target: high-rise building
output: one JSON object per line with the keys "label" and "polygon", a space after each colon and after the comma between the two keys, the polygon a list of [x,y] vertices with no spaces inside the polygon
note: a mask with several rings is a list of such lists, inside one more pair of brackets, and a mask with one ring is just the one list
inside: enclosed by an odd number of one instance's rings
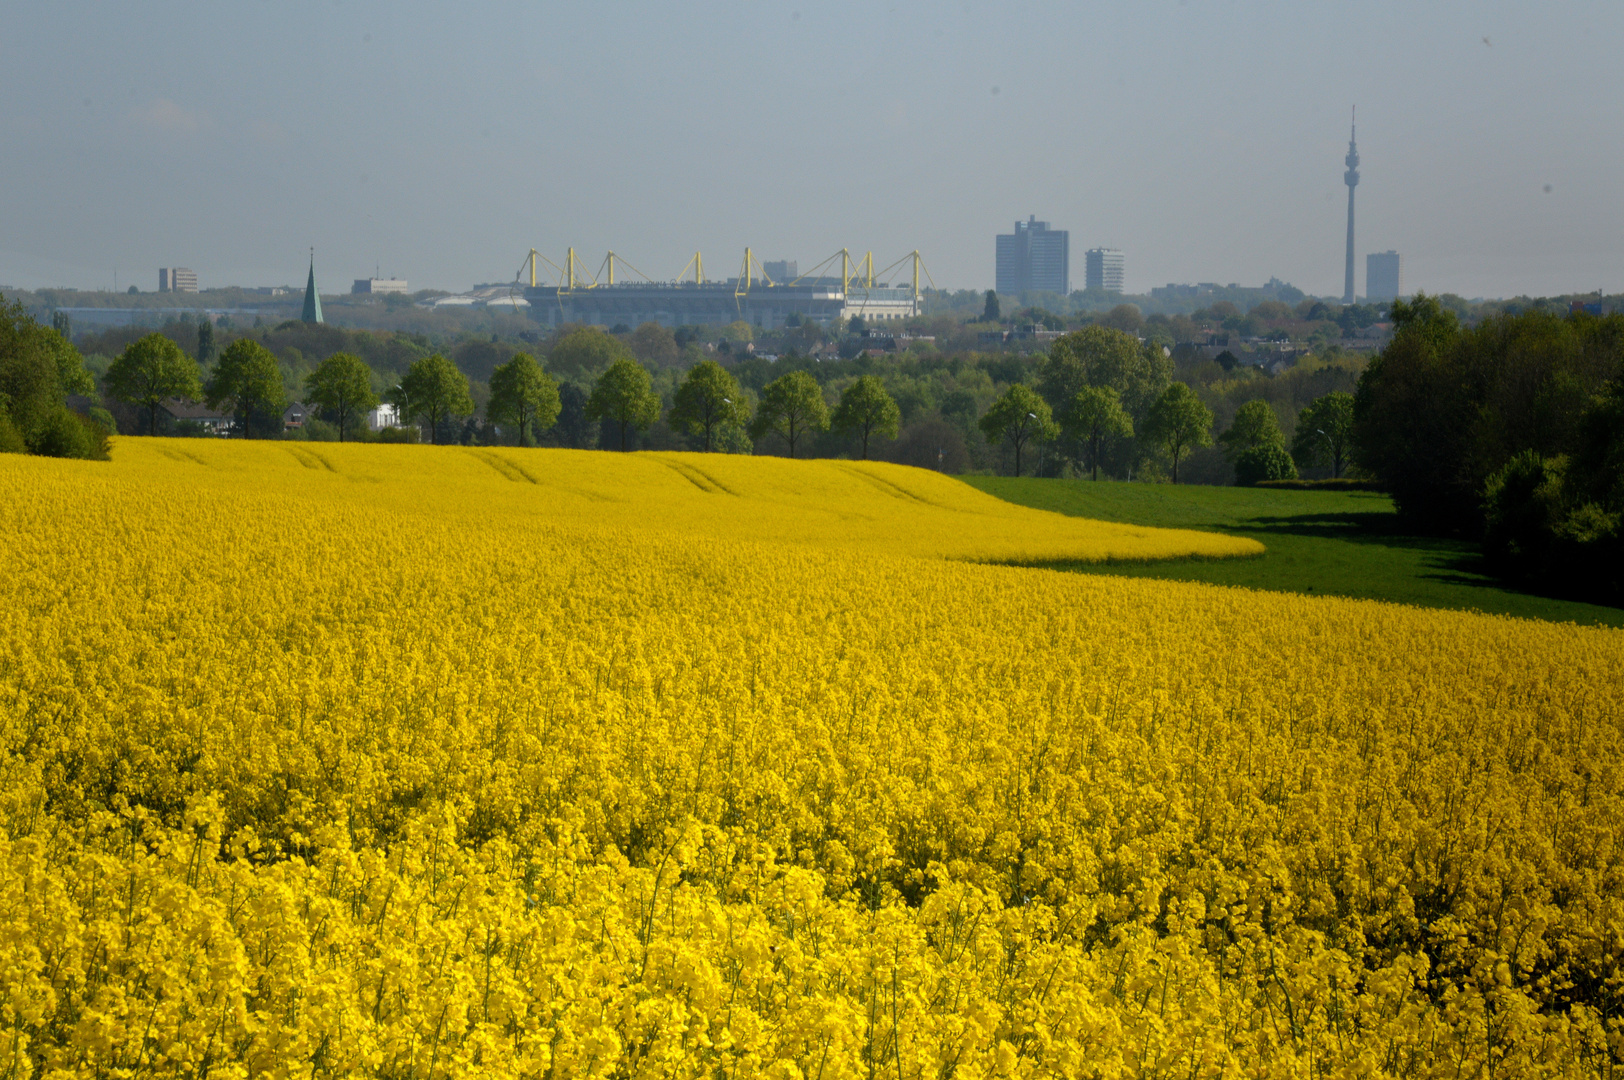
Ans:
{"label": "high-rise building", "polygon": [[794,260],[778,260],[763,262],[762,267],[767,276],[777,283],[783,284],[798,277],[798,262]]}
{"label": "high-rise building", "polygon": [[1390,250],[1384,253],[1367,253],[1366,295],[1367,301],[1392,301],[1404,295],[1401,255],[1395,251]]}
{"label": "high-rise building", "polygon": [[1344,179],[1349,191],[1348,200],[1346,248],[1345,261],[1345,286],[1343,303],[1351,305],[1356,301],[1355,289],[1354,223],[1355,219],[1355,190],[1360,178],[1358,170],[1359,158],[1356,147],[1356,124],[1350,124],[1350,137],[1349,150],[1345,158],[1346,170]]}
{"label": "high-rise building", "polygon": [[1119,249],[1096,248],[1087,251],[1085,258],[1085,288],[1090,291],[1101,291],[1118,294],[1124,292],[1125,268],[1125,256]]}
{"label": "high-rise building", "polygon": [[189,268],[159,268],[159,292],[189,292],[196,293],[198,289],[198,282],[196,273]]}
{"label": "high-rise building", "polygon": [[319,324],[324,322],[319,294],[314,277],[313,264],[313,250],[312,248],[310,268],[301,316],[301,322]]}
{"label": "high-rise building", "polygon": [[1064,295],[1069,292],[1069,231],[1051,229],[1048,222],[1037,221],[1033,215],[1025,222],[1015,222],[1013,234],[1001,234],[996,237],[996,288],[999,293],[1014,295],[1030,291],[1047,291]]}

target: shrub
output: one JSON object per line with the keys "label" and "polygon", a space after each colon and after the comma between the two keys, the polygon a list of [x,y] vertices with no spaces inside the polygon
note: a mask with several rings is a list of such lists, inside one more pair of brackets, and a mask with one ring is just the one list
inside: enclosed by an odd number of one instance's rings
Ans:
{"label": "shrub", "polygon": [[1269,442],[1249,448],[1238,456],[1235,463],[1236,483],[1248,487],[1264,481],[1290,480],[1297,477],[1296,467],[1291,455],[1281,442]]}
{"label": "shrub", "polygon": [[31,452],[41,456],[98,460],[109,460],[108,432],[99,424],[70,410],[65,406],[59,406],[48,413],[32,439]]}

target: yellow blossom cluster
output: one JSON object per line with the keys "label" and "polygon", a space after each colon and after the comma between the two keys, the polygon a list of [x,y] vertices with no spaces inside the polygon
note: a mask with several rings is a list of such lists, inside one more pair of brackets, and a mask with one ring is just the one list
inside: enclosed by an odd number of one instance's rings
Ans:
{"label": "yellow blossom cluster", "polygon": [[1624,635],[1618,631],[981,563],[1187,552],[1224,539],[1067,521],[994,503],[943,478],[893,467],[656,455],[120,440],[111,465],[0,456],[0,1075],[252,1077],[1280,1077],[1608,1075],[1624,1060],[1624,708]]}

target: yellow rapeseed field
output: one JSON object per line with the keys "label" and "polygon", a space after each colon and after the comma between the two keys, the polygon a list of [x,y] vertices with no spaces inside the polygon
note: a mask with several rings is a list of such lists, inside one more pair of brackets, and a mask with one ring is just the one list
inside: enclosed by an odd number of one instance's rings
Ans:
{"label": "yellow rapeseed field", "polygon": [[1247,551],[1224,538],[1069,521],[996,503],[948,479],[895,467],[696,456],[119,440],[111,465],[0,456],[0,1077],[1270,1077],[1611,1075],[1624,1059],[1624,710],[1624,632],[985,563]]}

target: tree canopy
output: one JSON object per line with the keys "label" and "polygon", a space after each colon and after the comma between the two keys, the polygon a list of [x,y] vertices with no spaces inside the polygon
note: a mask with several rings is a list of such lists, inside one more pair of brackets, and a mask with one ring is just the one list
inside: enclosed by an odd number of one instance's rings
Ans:
{"label": "tree canopy", "polygon": [[711,452],[717,432],[723,427],[745,424],[748,420],[748,412],[741,387],[732,374],[712,360],[704,360],[691,368],[676,391],[669,420],[673,427],[690,435],[703,438],[703,450]]}
{"label": "tree canopy", "polygon": [[863,375],[845,389],[831,418],[831,427],[838,431],[857,433],[860,437],[862,459],[867,459],[871,437],[879,435],[894,439],[898,433],[901,415],[900,409],[879,377],[872,375]]}
{"label": "tree canopy", "polygon": [[196,401],[203,396],[201,372],[195,359],[183,352],[173,340],[155,331],[128,345],[108,368],[105,378],[107,389],[115,398],[148,411],[150,436],[157,433],[157,414],[164,401],[174,398]]}
{"label": "tree canopy", "polygon": [[60,331],[69,328],[65,316],[57,329],[39,324],[20,303],[0,303],[0,450],[72,457],[105,457],[104,434],[86,427],[86,421],[66,408],[66,396],[94,394],[94,383],[77,350]]}
{"label": "tree canopy", "polygon": [[1030,441],[1052,439],[1058,432],[1049,405],[1038,393],[1017,382],[995,401],[978,423],[988,442],[1006,441],[1013,447],[1015,458],[1015,475],[1020,477],[1022,470],[1022,456],[1024,448]]}
{"label": "tree canopy", "polygon": [[1318,397],[1298,414],[1291,452],[1300,467],[1330,467],[1333,479],[1341,476],[1351,453],[1354,409],[1354,395],[1337,391]]}
{"label": "tree canopy", "polygon": [[618,361],[635,359],[630,349],[618,338],[596,327],[586,326],[566,332],[552,347],[547,356],[547,368],[555,376],[561,378],[581,377],[604,371]]}
{"label": "tree canopy", "polygon": [[771,382],[763,389],[762,398],[750,427],[751,437],[759,439],[774,431],[787,442],[790,457],[794,459],[798,442],[807,431],[829,429],[829,417],[820,386],[808,372],[796,370],[788,372]]}
{"label": "tree canopy", "polygon": [[513,423],[517,428],[517,441],[520,446],[528,445],[528,437],[551,428],[558,418],[561,408],[561,401],[557,385],[551,376],[541,369],[532,356],[521,351],[494,369],[490,382],[491,395],[486,411],[487,419],[494,423]]}
{"label": "tree canopy", "polygon": [[275,355],[253,338],[241,338],[227,347],[221,355],[205,388],[205,398],[210,407],[229,406],[235,415],[237,428],[244,437],[249,436],[251,423],[257,418],[268,429],[268,418],[274,416],[276,430],[280,430],[281,413],[286,406],[285,389]]}
{"label": "tree canopy", "polygon": [[1131,437],[1134,433],[1133,421],[1121,407],[1118,391],[1113,387],[1086,387],[1075,394],[1059,418],[1060,428],[1085,450],[1087,463],[1093,479],[1097,481],[1102,450],[1107,440]]}
{"label": "tree canopy", "polygon": [[624,358],[613,362],[597,381],[587,402],[586,413],[588,419],[598,421],[606,420],[615,424],[619,432],[622,452],[628,449],[629,434],[633,430],[645,430],[659,420],[661,399],[654,393],[649,372],[634,359]]}
{"label": "tree canopy", "polygon": [[428,422],[431,443],[437,443],[439,425],[448,418],[471,415],[474,409],[467,378],[443,355],[436,353],[413,363],[400,383],[398,404],[406,415],[425,418]]}
{"label": "tree canopy", "polygon": [[1178,483],[1178,469],[1181,458],[1189,449],[1210,445],[1213,414],[1185,383],[1174,382],[1166,388],[1149,409],[1144,428],[1146,437],[1166,451],[1171,459],[1173,483]]}
{"label": "tree canopy", "polygon": [[338,425],[340,442],[344,441],[349,429],[359,417],[378,406],[378,398],[372,390],[372,370],[361,358],[352,354],[340,352],[325,358],[305,380],[305,400],[334,417]]}
{"label": "tree canopy", "polygon": [[1227,430],[1218,436],[1218,440],[1224,447],[1225,454],[1233,461],[1246,451],[1265,446],[1284,446],[1285,440],[1274,411],[1268,402],[1261,399],[1253,399],[1241,405]]}
{"label": "tree canopy", "polygon": [[1110,387],[1118,392],[1121,405],[1136,423],[1142,420],[1151,405],[1168,385],[1171,377],[1171,361],[1156,347],[1144,344],[1131,334],[1102,325],[1093,325],[1066,335],[1053,342],[1039,374],[1038,389],[1054,409],[1063,411],[1080,391],[1088,387]]}

